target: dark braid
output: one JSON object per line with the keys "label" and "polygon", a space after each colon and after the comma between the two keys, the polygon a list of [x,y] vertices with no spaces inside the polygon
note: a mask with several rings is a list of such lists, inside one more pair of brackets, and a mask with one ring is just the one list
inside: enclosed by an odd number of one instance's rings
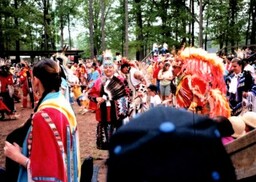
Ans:
{"label": "dark braid", "polygon": [[43,100],[50,91],[44,91],[41,98],[39,99],[38,103],[34,109],[34,113],[37,112],[38,108],[42,102]]}
{"label": "dark braid", "polygon": [[40,105],[45,97],[49,92],[50,91],[46,92],[48,91],[44,91],[44,93],[43,93],[41,98],[39,99],[38,103],[34,109],[35,110],[31,113],[29,119],[25,122],[28,123],[30,125],[31,125],[32,117],[35,112],[37,112],[38,109]]}

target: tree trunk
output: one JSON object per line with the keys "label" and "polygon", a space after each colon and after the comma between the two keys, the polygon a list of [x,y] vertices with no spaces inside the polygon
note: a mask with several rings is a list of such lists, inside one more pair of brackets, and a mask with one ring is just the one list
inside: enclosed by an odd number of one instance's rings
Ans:
{"label": "tree trunk", "polygon": [[90,42],[90,57],[93,58],[94,58],[94,29],[93,25],[94,27],[93,22],[93,0],[89,0],[88,3],[89,1],[89,26]]}
{"label": "tree trunk", "polygon": [[49,7],[49,0],[43,0],[43,5],[44,3],[43,10],[44,8],[43,12],[43,16],[44,28],[43,43],[43,47],[45,51],[48,50],[48,37],[49,39],[48,30],[48,23],[49,23],[47,19]]}
{"label": "tree trunk", "polygon": [[200,0],[199,7],[199,47],[201,47],[202,49],[203,45],[203,12],[202,5],[203,7],[202,2],[202,0]]}
{"label": "tree trunk", "polygon": [[3,50],[1,51],[0,52],[0,57],[4,57],[4,53],[3,52],[5,51],[4,44],[3,30],[2,26],[3,28],[2,20],[2,16],[0,13],[0,50]]}
{"label": "tree trunk", "polygon": [[256,30],[256,1],[254,0],[252,0],[252,7],[251,5],[252,9],[252,24],[251,22],[252,26],[251,33],[251,38],[250,36],[251,42],[249,43],[254,44],[256,43],[256,36],[255,38],[256,34],[255,32]]}
{"label": "tree trunk", "polygon": [[101,0],[101,50],[104,51],[106,50],[105,35],[105,6],[106,6],[105,4],[105,0]]}
{"label": "tree trunk", "polygon": [[248,11],[249,11],[248,14],[248,24],[245,37],[246,40],[245,41],[246,46],[248,43],[249,35],[251,24],[251,16],[253,12],[252,13],[253,8],[252,3],[253,0],[251,0],[249,5],[250,7]]}
{"label": "tree trunk", "polygon": [[124,7],[125,5],[125,36],[124,51],[124,56],[127,57],[128,57],[128,53],[129,49],[128,46],[129,42],[128,35],[128,0],[125,0]]}
{"label": "tree trunk", "polygon": [[[16,61],[17,63],[20,62],[20,52],[19,54],[20,48],[20,37],[18,37],[15,41],[16,58]],[[14,20],[15,27],[19,28],[19,21],[17,15],[15,15]],[[15,10],[18,10],[18,4],[17,0],[15,0],[14,3]]]}
{"label": "tree trunk", "polygon": [[64,22],[63,17],[61,14],[60,19],[60,30],[61,34],[60,32],[61,35],[60,36],[61,48],[65,47],[64,46],[64,24],[63,20]]}
{"label": "tree trunk", "polygon": [[[188,25],[189,29],[189,33],[188,31],[189,37],[188,44],[191,45],[192,33],[191,34],[192,30],[191,28],[192,26],[192,21],[189,21],[189,27]],[[189,3],[190,10],[192,13],[192,6],[193,0],[190,0]]]}
{"label": "tree trunk", "polygon": [[69,43],[69,47],[71,50],[72,46],[72,40],[71,33],[70,20],[70,16],[68,13],[67,17],[68,23],[68,31]]}
{"label": "tree trunk", "polygon": [[192,14],[193,15],[191,29],[192,29],[191,34],[192,39],[191,42],[191,46],[194,46],[195,38],[194,33],[195,19],[194,20],[195,15],[194,4],[194,0],[191,0],[191,4]]}
{"label": "tree trunk", "polygon": [[[4,15],[3,17],[2,13],[0,13],[0,51],[1,49],[0,54],[0,59],[2,56],[2,59],[5,55],[4,54],[5,49],[4,42],[5,42],[4,37],[4,33],[3,26],[4,28],[4,23],[3,19],[4,21]],[[4,6],[3,2],[1,0],[0,2],[0,8],[3,8]]]}
{"label": "tree trunk", "polygon": [[[207,42],[208,40],[207,33],[205,33],[205,37],[204,42],[205,46],[204,44],[204,49],[207,50]],[[206,28],[205,26],[206,30],[208,27],[209,21],[207,17],[206,24]]]}
{"label": "tree trunk", "polygon": [[230,38],[231,48],[231,52],[234,53],[235,39],[234,40],[235,36],[234,38],[236,32],[237,32],[234,28],[234,26],[236,22],[235,18],[236,19],[237,4],[237,0],[230,0],[230,8],[231,14],[230,29],[231,33],[230,31]]}
{"label": "tree trunk", "polygon": [[143,35],[142,31],[143,27],[142,12],[141,5],[140,6],[141,0],[135,0],[136,12],[136,18],[137,28],[138,26],[137,30],[137,34],[136,38],[138,43],[138,45],[136,53],[136,60],[140,61],[144,58],[143,49],[144,51],[143,46]]}

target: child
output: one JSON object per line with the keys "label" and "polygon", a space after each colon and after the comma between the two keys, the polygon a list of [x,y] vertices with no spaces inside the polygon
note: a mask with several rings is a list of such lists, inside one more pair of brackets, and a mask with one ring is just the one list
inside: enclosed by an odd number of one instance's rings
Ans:
{"label": "child", "polygon": [[82,103],[81,103],[83,107],[83,111],[82,109],[81,113],[83,115],[89,111],[89,104],[90,102],[88,96],[88,91],[84,90],[83,91]]}
{"label": "child", "polygon": [[154,107],[160,104],[162,103],[160,102],[162,102],[160,97],[157,93],[157,86],[152,84],[148,86],[148,96],[150,96],[150,108]]}
{"label": "child", "polygon": [[83,96],[82,92],[81,87],[80,85],[75,83],[76,84],[72,84],[71,89],[73,93],[74,99],[75,99],[77,103],[80,108],[79,111],[79,113],[82,113],[84,108],[82,104],[82,100]]}

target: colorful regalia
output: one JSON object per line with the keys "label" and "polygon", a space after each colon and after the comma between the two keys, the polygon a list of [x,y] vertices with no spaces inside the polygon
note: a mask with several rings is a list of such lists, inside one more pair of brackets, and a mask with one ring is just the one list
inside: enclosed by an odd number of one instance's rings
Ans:
{"label": "colorful regalia", "polygon": [[27,108],[28,100],[28,98],[27,98],[29,94],[29,86],[28,82],[29,80],[28,76],[32,74],[30,73],[31,74],[27,73],[32,71],[30,70],[28,65],[27,62],[23,61],[21,61],[22,66],[23,66],[20,71],[18,75],[19,77],[20,84],[21,84],[23,98],[22,96],[22,106],[23,108]]}
{"label": "colorful regalia", "polygon": [[76,118],[72,109],[64,97],[60,92],[50,93],[49,92],[40,105],[37,112],[32,116],[32,123],[22,147],[22,153],[30,158],[30,169],[27,170],[21,166],[18,181],[23,182],[31,172],[32,179],[36,181],[38,180],[47,181],[64,181],[62,182],[72,181],[79,182],[80,168],[79,143]]}
{"label": "colorful regalia", "polygon": [[180,107],[203,114],[208,115],[212,117],[221,115],[224,116],[229,117],[231,111],[228,102],[226,98],[226,87],[225,82],[223,78],[224,68],[222,61],[222,59],[215,55],[207,53],[204,49],[189,47],[182,50],[174,62],[175,63],[181,65],[181,73],[177,79],[177,87],[176,94],[177,106]]}
{"label": "colorful regalia", "polygon": [[9,119],[15,119],[15,117],[13,118],[10,116],[14,114],[14,101],[12,97],[13,91],[13,84],[14,86],[13,78],[12,74],[9,73],[9,69],[8,66],[4,65],[3,64],[0,68],[0,109],[1,117],[0,119],[3,120],[5,119],[5,112],[9,117]]}
{"label": "colorful regalia", "polygon": [[[99,97],[105,95],[109,95],[106,97],[111,98],[111,102],[113,102],[111,109],[113,109],[114,113],[110,112],[113,113],[107,116],[109,117],[103,117],[102,112],[106,112],[106,106],[103,104],[97,108],[96,113],[96,120],[100,122],[113,122],[111,123],[117,122],[121,122],[120,119],[122,119],[126,116],[127,108],[127,102],[125,86],[121,80],[118,77],[114,76],[111,79],[112,89],[115,90],[116,88],[116,94],[117,94],[116,98],[112,96],[111,92],[107,91],[110,86],[109,85],[107,89],[105,86],[106,82],[106,78],[102,77],[96,80],[93,87],[92,86],[92,91],[93,91],[90,97],[92,101],[96,102],[96,97]],[[117,86],[112,86],[116,83]]]}
{"label": "colorful regalia", "polygon": [[90,92],[89,97],[90,101],[97,103],[97,108],[95,114],[98,122],[97,129],[97,141],[96,139],[97,148],[104,150],[108,149],[108,145],[111,137],[115,130],[119,128],[122,124],[122,120],[127,116],[128,110],[128,96],[126,91],[126,87],[122,79],[115,75],[115,71],[114,64],[112,59],[111,54],[106,54],[108,51],[104,55],[104,60],[103,65],[104,71],[104,75],[96,80]]}

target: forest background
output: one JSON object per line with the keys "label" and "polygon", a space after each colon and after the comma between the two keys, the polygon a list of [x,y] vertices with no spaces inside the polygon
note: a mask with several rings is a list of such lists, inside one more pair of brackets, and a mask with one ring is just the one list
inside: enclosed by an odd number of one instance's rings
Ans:
{"label": "forest background", "polygon": [[166,42],[170,48],[179,46],[183,39],[191,46],[202,47],[207,50],[214,47],[218,50],[223,50],[227,54],[229,48],[233,48],[256,44],[256,0],[0,0],[0,57],[5,57],[5,51],[12,50],[58,50],[66,44],[72,49],[84,50],[82,57],[93,58],[101,54],[105,49],[110,49],[114,52],[119,52],[130,59],[134,59],[141,60],[152,51],[152,45],[156,42],[159,46]]}

